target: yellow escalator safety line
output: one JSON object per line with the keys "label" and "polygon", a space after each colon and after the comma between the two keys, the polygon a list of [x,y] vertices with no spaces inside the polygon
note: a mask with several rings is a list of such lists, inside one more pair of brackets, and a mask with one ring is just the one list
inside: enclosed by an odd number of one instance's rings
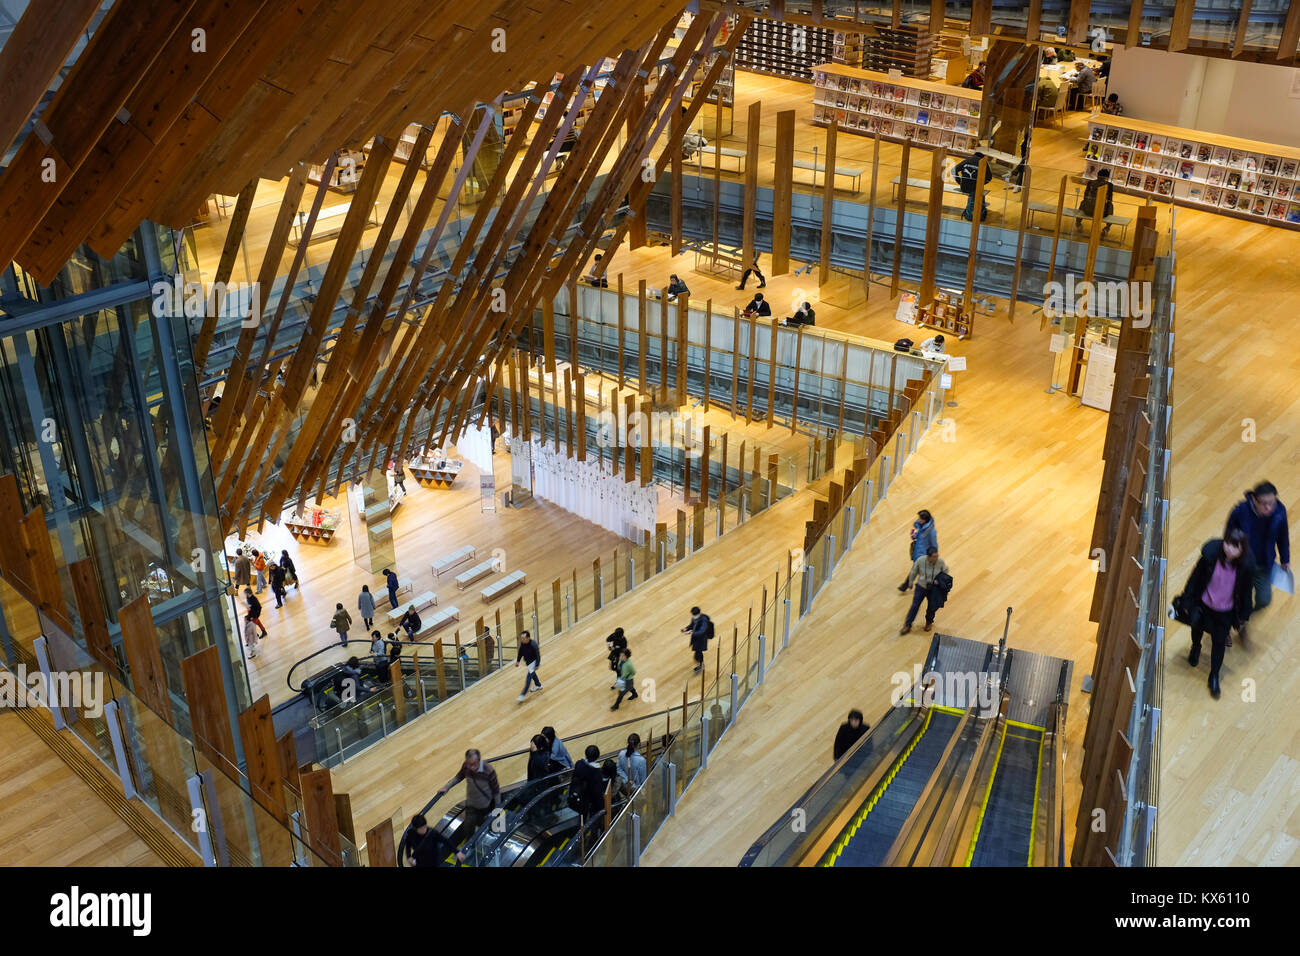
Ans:
{"label": "yellow escalator safety line", "polygon": [[1035,784],[1033,806],[1031,816],[1031,830],[1029,844],[1028,866],[1033,867],[1034,837],[1037,826],[1037,813],[1040,796],[1043,752],[1045,744],[1046,734],[1040,735],[1038,758],[1036,765]]}
{"label": "yellow escalator safety line", "polygon": [[1045,732],[1046,728],[1045,727],[1025,722],[1008,719],[1005,721],[1008,725],[1036,731],[1041,732]]}
{"label": "yellow escalator safety line", "polygon": [[963,866],[970,867],[972,863],[973,857],[991,795],[991,789],[996,778],[1007,734],[1007,725],[1010,721],[1004,721],[1002,732],[994,763],[980,810],[968,852]]}

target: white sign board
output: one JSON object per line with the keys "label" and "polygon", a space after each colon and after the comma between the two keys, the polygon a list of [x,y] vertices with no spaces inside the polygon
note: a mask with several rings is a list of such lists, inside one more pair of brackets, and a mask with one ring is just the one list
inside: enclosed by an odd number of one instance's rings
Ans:
{"label": "white sign board", "polygon": [[952,375],[943,372],[940,377],[940,387],[946,390],[952,388]]}
{"label": "white sign board", "polygon": [[949,372],[966,370],[966,356],[948,356],[947,365]]}
{"label": "white sign board", "polygon": [[1087,370],[1080,398],[1082,404],[1106,411],[1110,409],[1115,376],[1115,367],[1116,350],[1103,342],[1093,342],[1089,348]]}
{"label": "white sign board", "polygon": [[1067,338],[1065,334],[1052,334],[1050,344],[1050,352],[1055,353],[1060,353],[1065,351],[1066,347]]}

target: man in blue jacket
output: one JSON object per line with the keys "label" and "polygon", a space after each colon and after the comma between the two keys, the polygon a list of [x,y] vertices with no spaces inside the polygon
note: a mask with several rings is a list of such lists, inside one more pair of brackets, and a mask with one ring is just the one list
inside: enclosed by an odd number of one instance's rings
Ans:
{"label": "man in blue jacket", "polygon": [[[1272,578],[1274,563],[1279,563],[1284,571],[1290,571],[1289,536],[1286,509],[1277,496],[1277,489],[1272,483],[1265,481],[1245,493],[1244,499],[1233,508],[1228,517],[1225,532],[1240,528],[1247,536],[1255,566],[1254,581],[1254,609],[1257,611],[1269,605],[1272,599]],[[1244,625],[1238,632],[1244,632]]]}
{"label": "man in blue jacket", "polygon": [[[918,516],[911,530],[911,540],[909,544],[909,578],[911,569],[916,560],[926,556],[931,548],[937,549],[937,536],[933,519],[931,513],[923,509],[917,512]],[[906,593],[910,587],[909,579],[905,580],[897,589],[901,592]]]}

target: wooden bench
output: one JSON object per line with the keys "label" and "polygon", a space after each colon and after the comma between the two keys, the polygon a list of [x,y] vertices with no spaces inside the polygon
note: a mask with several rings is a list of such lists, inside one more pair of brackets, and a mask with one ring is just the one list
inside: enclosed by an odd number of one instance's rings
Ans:
{"label": "wooden bench", "polygon": [[521,570],[515,570],[480,591],[485,602],[490,602],[509,590],[526,582],[526,573]]}
{"label": "wooden bench", "polygon": [[454,606],[447,606],[432,615],[422,620],[422,626],[415,637],[422,638],[433,633],[452,622],[459,621],[460,610]]}
{"label": "wooden bench", "polygon": [[[834,170],[834,175],[841,176],[851,179],[853,183],[852,193],[860,192],[860,179],[864,171],[857,168],[836,166]],[[825,172],[825,165],[808,160],[795,159],[792,164],[794,168],[807,169],[813,171],[813,186],[816,187],[817,172]]]}
{"label": "wooden bench", "polygon": [[432,562],[432,570],[436,578],[458,564],[476,557],[477,552],[475,546],[465,546],[439,559]]}
{"label": "wooden bench", "polygon": [[[341,234],[344,218],[350,209],[351,201],[338,205],[322,208],[317,216],[308,244],[335,238]],[[293,220],[294,236],[287,243],[292,247],[297,247],[301,242],[302,234],[308,218],[308,213],[299,212]],[[367,226],[377,226],[379,221],[373,205],[367,219]]]}
{"label": "wooden bench", "polygon": [[491,558],[466,570],[455,578],[456,586],[463,590],[476,581],[494,573],[497,569],[497,558]]}
{"label": "wooden bench", "polygon": [[709,145],[701,148],[698,152],[712,156],[718,156],[726,158],[733,158],[737,160],[737,167],[735,171],[742,174],[746,157],[746,151],[730,147],[720,147],[713,145]]}
{"label": "wooden bench", "polygon": [[403,601],[399,607],[389,610],[386,615],[389,621],[394,625],[398,624],[408,608],[413,605],[417,611],[429,606],[437,605],[437,595],[431,591],[426,591],[419,595]]}
{"label": "wooden bench", "polygon": [[[908,177],[907,182],[908,189],[924,191],[928,195],[931,184],[930,179]],[[955,183],[944,182],[944,193],[966,196]],[[902,176],[898,176],[891,179],[893,201],[897,199]]]}
{"label": "wooden bench", "polygon": [[[1130,217],[1113,215],[1104,217],[1103,224],[1110,226],[1117,226],[1121,229],[1120,242],[1124,242],[1128,226],[1133,222]],[[1055,216],[1058,207],[1049,204],[1030,201],[1029,206],[1031,225],[1034,225],[1034,217],[1041,213]],[[1091,214],[1086,213],[1077,208],[1066,207],[1063,211],[1064,217],[1072,219],[1077,223],[1082,221],[1091,219]]]}
{"label": "wooden bench", "polygon": [[695,248],[695,271],[702,272],[701,265],[702,260],[713,267],[715,272],[720,269],[729,273],[739,276],[745,267],[742,249],[736,248],[721,247],[715,252],[711,245],[705,245],[701,244]]}

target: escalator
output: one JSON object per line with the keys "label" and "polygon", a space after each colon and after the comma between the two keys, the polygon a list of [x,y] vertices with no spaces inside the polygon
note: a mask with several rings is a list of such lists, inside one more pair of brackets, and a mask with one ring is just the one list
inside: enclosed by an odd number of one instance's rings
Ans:
{"label": "escalator", "polygon": [[[923,667],[924,677],[748,850],[740,866],[1000,866],[1057,865],[1062,861],[1063,775],[1060,752],[1071,663],[1042,655],[1007,650],[1004,641],[995,646],[944,635],[935,636]],[[789,823],[793,814],[802,814],[806,827],[797,834]]]}

